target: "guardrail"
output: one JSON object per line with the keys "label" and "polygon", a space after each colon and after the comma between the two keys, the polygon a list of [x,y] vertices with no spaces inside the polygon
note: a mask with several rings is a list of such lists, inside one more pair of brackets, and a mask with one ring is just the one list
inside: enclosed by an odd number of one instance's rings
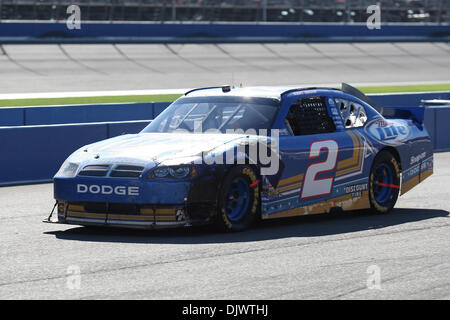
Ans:
{"label": "guardrail", "polygon": [[[7,185],[45,182],[49,182],[64,160],[74,151],[84,145],[126,133],[136,133],[141,130],[171,102],[155,103],[147,103],[129,104],[64,106],[46,107],[0,108],[0,174],[0,186]],[[450,105],[432,105],[425,109],[425,123],[434,144],[435,152],[450,150],[450,128],[448,124],[450,117]],[[450,100],[450,92],[397,94],[383,95],[369,95],[380,107],[410,106],[418,106],[422,104],[422,99],[432,100],[437,99]],[[136,119],[143,116],[146,120]],[[118,119],[131,121],[113,121]]]}
{"label": "guardrail", "polygon": [[0,44],[10,44],[14,43],[29,44],[70,43],[74,44],[91,43],[287,43],[310,42],[385,42],[424,41],[428,42],[445,41],[450,41],[450,25],[446,24],[441,25],[393,24],[385,24],[379,29],[368,29],[365,23],[346,24],[332,23],[328,24],[278,23],[100,23],[86,22],[81,24],[81,29],[68,29],[65,22],[0,22]]}
{"label": "guardrail", "polygon": [[[167,107],[171,102],[146,102],[144,103],[132,103],[108,104],[56,106],[16,107],[6,107],[0,108],[0,126],[15,126],[36,125],[59,124],[100,122],[125,121],[148,119],[153,119]],[[390,94],[373,94],[368,96],[381,107],[419,106],[424,99],[428,100],[439,99],[445,100],[450,98],[450,92],[431,92],[429,93],[412,93]]]}
{"label": "guardrail", "polygon": [[102,122],[123,121],[127,121],[147,119],[153,119],[166,107],[171,103],[167,102],[157,103],[149,102],[147,103],[132,103],[110,104],[82,105],[58,106],[15,107],[6,107],[0,108],[0,126],[18,126],[39,125],[58,124],[81,123]]}
{"label": "guardrail", "polygon": [[23,126],[0,127],[0,180],[0,186],[31,183],[50,182],[64,160],[73,152],[84,145],[126,133],[136,133],[143,129],[151,120],[91,123],[57,125]]}

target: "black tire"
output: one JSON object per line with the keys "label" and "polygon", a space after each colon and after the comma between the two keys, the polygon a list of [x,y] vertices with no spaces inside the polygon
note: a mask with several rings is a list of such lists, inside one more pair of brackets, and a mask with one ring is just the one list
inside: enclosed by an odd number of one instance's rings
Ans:
{"label": "black tire", "polygon": [[400,167],[398,162],[391,152],[385,150],[378,153],[373,162],[369,178],[369,199],[371,207],[371,212],[379,214],[389,213],[397,201],[400,189]]}
{"label": "black tire", "polygon": [[[241,231],[246,229],[252,225],[258,218],[260,213],[260,180],[254,170],[249,165],[239,165],[231,168],[225,177],[221,188],[218,195],[218,201],[217,224],[221,230],[228,231]],[[233,219],[233,215],[231,215],[230,204],[235,200],[234,195],[230,194],[236,186],[236,182],[249,190],[246,189],[241,193],[243,201],[247,204],[242,206],[241,214]],[[244,200],[248,198],[248,202]]]}

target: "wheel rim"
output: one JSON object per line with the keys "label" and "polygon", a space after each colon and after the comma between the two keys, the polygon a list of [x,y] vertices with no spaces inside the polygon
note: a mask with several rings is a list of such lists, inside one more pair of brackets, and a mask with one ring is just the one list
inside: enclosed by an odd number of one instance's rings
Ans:
{"label": "wheel rim", "polygon": [[392,194],[393,175],[392,170],[387,164],[381,162],[376,168],[374,172],[373,183],[372,187],[375,199],[378,203],[383,203],[387,202],[390,198]]}
{"label": "wheel rim", "polygon": [[245,214],[248,208],[249,202],[249,197],[250,189],[248,184],[246,180],[242,178],[238,177],[233,180],[228,189],[226,196],[225,211],[227,216],[230,221],[237,221],[241,219]]}

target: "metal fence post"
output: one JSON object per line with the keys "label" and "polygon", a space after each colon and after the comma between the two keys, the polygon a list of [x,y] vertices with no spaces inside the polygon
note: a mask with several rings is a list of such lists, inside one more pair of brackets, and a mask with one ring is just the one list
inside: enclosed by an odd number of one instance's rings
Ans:
{"label": "metal fence post", "polygon": [[[437,20],[437,23],[440,24],[442,23],[442,14],[443,4],[443,0],[440,0],[439,3],[439,8]],[[0,4],[1,2],[1,0],[0,0]]]}
{"label": "metal fence post", "polygon": [[265,23],[267,20],[267,4],[268,0],[263,0],[262,2],[263,8],[263,12],[262,12],[263,14],[262,19]]}
{"label": "metal fence post", "polygon": [[351,13],[350,6],[350,5],[346,0],[345,5],[345,11],[346,19],[345,23],[350,23],[352,18],[351,17],[350,11]]}
{"label": "metal fence post", "polygon": [[170,20],[175,21],[176,19],[176,0],[172,0],[172,19]]}

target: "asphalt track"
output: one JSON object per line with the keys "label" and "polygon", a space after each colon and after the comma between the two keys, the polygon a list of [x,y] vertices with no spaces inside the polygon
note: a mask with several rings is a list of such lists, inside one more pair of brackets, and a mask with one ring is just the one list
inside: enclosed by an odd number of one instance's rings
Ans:
{"label": "asphalt track", "polygon": [[[0,188],[0,299],[259,299],[450,299],[450,187],[450,153],[435,154],[435,174],[400,199],[393,211],[387,215],[374,215],[360,212],[335,215],[308,216],[262,224],[246,232],[230,234],[217,233],[204,228],[163,231],[134,231],[45,224],[40,221],[48,215],[52,205],[52,184],[6,187]],[[367,288],[369,272],[379,268],[380,288]],[[73,270],[80,270],[80,283],[74,277]]]}
{"label": "asphalt track", "polygon": [[146,44],[138,45],[0,45],[0,93],[60,92],[65,91],[132,90],[187,88],[225,84],[264,85],[314,85],[320,83],[380,83],[414,81],[448,81],[450,72],[450,47],[448,43],[354,43],[324,44],[213,44],[198,45],[194,44],[178,45]]}

